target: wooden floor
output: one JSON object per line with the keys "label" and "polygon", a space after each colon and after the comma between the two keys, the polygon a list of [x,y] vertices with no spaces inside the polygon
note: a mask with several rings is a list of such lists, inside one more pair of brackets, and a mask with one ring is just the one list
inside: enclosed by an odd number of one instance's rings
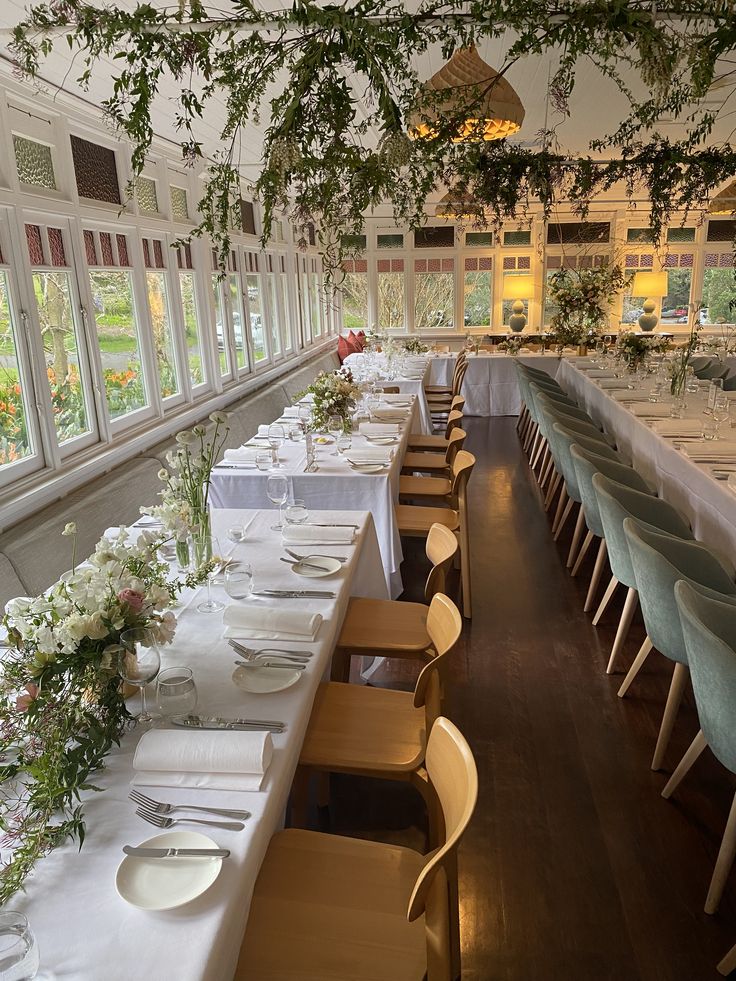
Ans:
{"label": "wooden floor", "polygon": [[[615,691],[643,638],[643,624],[635,620],[619,674],[606,677],[605,668],[623,595],[596,630],[582,610],[591,564],[573,581],[563,567],[573,523],[559,543],[553,544],[537,488],[516,436],[514,418],[467,420],[468,447],[479,459],[470,483],[474,615],[455,658],[446,711],[470,740],[478,765],[481,789],[476,814],[460,851],[464,981],[702,981],[719,978],[714,966],[736,940],[736,870],[729,881],[719,913],[711,918],[701,911],[734,789],[734,779],[706,752],[670,803],[660,797],[661,788],[699,727],[690,692],[681,712],[663,772],[653,774],[649,766],[671,673],[671,662],[654,652],[624,701]],[[314,815],[315,824],[340,833],[422,846],[423,805],[405,786],[333,776],[330,812]],[[390,662],[373,681],[410,689],[414,676],[399,662]],[[404,567],[404,581],[421,581],[426,570],[420,550],[412,545]]]}

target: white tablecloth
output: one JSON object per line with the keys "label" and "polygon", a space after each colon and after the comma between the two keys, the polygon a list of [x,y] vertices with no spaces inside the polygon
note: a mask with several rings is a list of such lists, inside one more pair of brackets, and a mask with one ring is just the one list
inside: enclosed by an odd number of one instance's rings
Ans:
{"label": "white tablecloth", "polygon": [[[403,590],[400,568],[403,557],[401,542],[394,512],[394,504],[398,499],[401,465],[417,411],[415,399],[409,423],[402,427],[400,442],[386,449],[395,451],[390,467],[378,474],[363,474],[352,470],[345,459],[333,455],[334,443],[317,447],[318,473],[304,473],[306,458],[305,444],[286,441],[280,449],[279,454],[284,469],[280,471],[288,478],[290,498],[303,499],[309,509],[370,510],[375,523],[390,597],[397,598]],[[254,508],[268,506],[266,484],[269,473],[250,469],[240,470],[214,469],[212,476],[210,500],[214,508]],[[365,439],[354,435],[353,448],[369,445]]]}
{"label": "white tablecloth", "polygon": [[[516,358],[503,354],[498,355],[481,352],[477,355],[468,355],[468,368],[463,382],[462,393],[466,400],[464,411],[465,415],[482,417],[519,414],[521,403],[514,363]],[[430,385],[451,386],[457,355],[453,354],[434,355],[431,360]],[[548,353],[544,355],[519,355],[518,360],[544,370],[554,378],[560,361],[556,355]]]}
{"label": "white tablecloth", "polygon": [[[425,393],[425,385],[429,383],[431,364],[430,358],[425,358],[424,373],[421,378],[409,378],[401,376],[394,378],[388,378],[379,379],[379,383],[388,386],[398,387],[401,393],[416,395],[418,400],[418,413],[412,431],[421,434],[431,434],[433,430],[430,413]],[[354,353],[345,358],[344,365],[359,372],[365,370],[365,365],[370,362],[385,368],[386,362],[385,356],[378,354]]]}
{"label": "white tablecloth", "polygon": [[[676,441],[660,435],[574,365],[574,360],[563,359],[557,377],[561,386],[577,399],[583,408],[610,433],[614,434],[619,448],[637,470],[657,488],[659,494],[682,512],[690,522],[695,536],[711,547],[733,556],[736,551],[736,496],[727,486],[725,481],[718,481],[711,474],[709,467],[698,465],[673,445]],[[695,418],[702,410],[700,405],[693,405],[688,415]]]}
{"label": "white tablecloth", "polygon": [[[218,845],[232,850],[215,884],[201,898],[169,912],[149,913],[131,907],[115,893],[115,876],[124,844],[138,844],[158,832],[134,814],[134,805],[127,799],[132,775],[132,760],[139,736],[134,729],[110,755],[107,767],[94,781],[105,793],[89,795],[86,811],[87,834],[81,853],[75,843],[65,844],[40,861],[24,893],[17,894],[9,905],[26,913],[39,943],[42,969],[53,973],[56,981],[227,981],[234,972],[255,881],[271,836],[280,826],[317,686],[327,668],[350,594],[385,598],[387,593],[371,514],[355,511],[332,517],[359,522],[362,531],[355,545],[312,549],[351,556],[337,576],[315,580],[296,576],[278,557],[281,553],[279,534],[269,531],[272,512],[257,514],[245,541],[233,553],[252,563],[259,586],[332,588],[338,593],[337,600],[248,600],[271,605],[290,601],[301,610],[320,612],[326,618],[314,643],[294,646],[314,650],[314,657],[296,685],[282,692],[268,695],[245,694],[232,683],[233,653],[222,638],[222,614],[198,614],[199,593],[179,615],[179,625],[173,645],[163,649],[162,667],[187,664],[193,669],[199,695],[198,713],[282,720],[289,724],[286,733],[273,735],[274,755],[260,793],[179,790],[155,791],[157,799],[247,809],[253,814],[241,832],[181,826],[211,834]],[[222,511],[213,514],[213,532],[225,540],[225,528],[252,515]],[[214,587],[218,599],[229,600],[220,588]],[[257,647],[274,646],[274,642],[254,642]]]}

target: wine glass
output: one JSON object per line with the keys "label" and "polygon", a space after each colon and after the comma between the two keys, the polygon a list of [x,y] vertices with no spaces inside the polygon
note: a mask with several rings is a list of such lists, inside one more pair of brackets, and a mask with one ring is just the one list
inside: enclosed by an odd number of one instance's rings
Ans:
{"label": "wine glass", "polygon": [[160,667],[160,653],[154,635],[150,629],[141,627],[125,630],[120,635],[119,673],[123,680],[141,690],[141,711],[137,718],[138,723],[149,725],[153,720],[146,708],[146,687],[158,674]]}
{"label": "wine glass", "polygon": [[0,979],[9,979],[9,981],[29,981],[38,977],[38,973],[40,958],[38,944],[25,915],[17,911],[7,910],[0,913]]}
{"label": "wine glass", "polygon": [[222,570],[222,551],[217,537],[211,537],[212,556],[215,566],[208,574],[206,579],[207,595],[206,600],[197,605],[198,612],[205,613],[215,613],[224,609],[224,604],[217,600],[213,599],[211,592],[211,587],[214,582],[224,582],[224,573]]}
{"label": "wine glass", "polygon": [[342,433],[337,437],[336,444],[336,452],[339,454],[344,456],[352,447],[352,435],[349,433]]}
{"label": "wine glass", "polygon": [[268,433],[268,443],[272,450],[273,464],[273,469],[282,469],[280,461],[279,463],[278,450],[283,444],[285,436],[284,425],[277,423],[273,423],[269,426]]}
{"label": "wine glass", "polygon": [[[328,417],[327,426],[327,432],[336,440],[339,435],[344,431],[344,423],[342,417],[336,414],[333,414]],[[331,454],[335,456],[338,454],[336,448]]]}
{"label": "wine glass", "polygon": [[245,564],[236,569],[227,569],[225,575],[225,590],[230,597],[235,600],[247,599],[251,594],[253,586],[253,576],[251,564]]}
{"label": "wine glass", "polygon": [[194,712],[197,704],[197,691],[192,671],[188,666],[174,666],[160,672],[157,683],[157,705],[163,717],[185,716]]}
{"label": "wine glass", "polygon": [[718,395],[715,399],[712,416],[716,424],[714,437],[716,440],[721,438],[720,431],[720,427],[721,423],[726,422],[730,420],[730,415],[731,403],[729,397],[722,395]]}
{"label": "wine glass", "polygon": [[299,406],[299,418],[303,425],[305,432],[308,430],[311,421],[312,412],[310,404],[303,404]]}
{"label": "wine glass", "polygon": [[272,530],[282,530],[284,526],[283,523],[282,511],[283,505],[288,498],[289,491],[289,487],[287,479],[284,475],[272,475],[267,478],[266,487],[266,492],[268,497],[271,502],[279,507],[279,521],[277,525],[272,526]]}

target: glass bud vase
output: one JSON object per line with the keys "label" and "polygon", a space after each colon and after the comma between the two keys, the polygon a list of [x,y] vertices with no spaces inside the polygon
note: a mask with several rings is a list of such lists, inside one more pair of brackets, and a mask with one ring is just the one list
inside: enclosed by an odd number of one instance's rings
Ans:
{"label": "glass bud vase", "polygon": [[177,537],[176,542],[176,556],[179,567],[183,571],[189,568],[191,558],[190,553],[190,541],[188,537]]}
{"label": "glass bud vase", "polygon": [[213,551],[211,528],[209,512],[205,511],[195,515],[196,520],[190,531],[190,538],[192,554],[191,558],[195,568],[199,568],[212,559]]}

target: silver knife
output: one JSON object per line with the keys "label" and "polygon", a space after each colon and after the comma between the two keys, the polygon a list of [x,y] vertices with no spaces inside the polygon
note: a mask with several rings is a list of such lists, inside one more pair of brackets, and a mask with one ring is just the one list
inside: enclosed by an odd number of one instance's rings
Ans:
{"label": "silver knife", "polygon": [[308,522],[307,525],[311,527],[323,527],[346,528],[352,528],[357,530],[360,526],[356,524],[344,523],[328,523]]}
{"label": "silver knife", "polygon": [[271,668],[293,670],[302,671],[306,669],[307,665],[302,662],[284,660],[278,662],[274,661],[259,660],[249,661],[236,660],[233,663],[240,667],[249,668]]}
{"label": "silver knife", "polygon": [[335,598],[335,594],[333,591],[317,590],[294,590],[272,589],[263,589],[256,591],[252,591],[251,595],[269,597],[296,598]]}
{"label": "silver knife", "polygon": [[227,858],[230,854],[229,849],[170,848],[136,847],[127,845],[123,847],[124,854],[135,857],[154,858],[179,857],[196,857]]}
{"label": "silver knife", "polygon": [[256,469],[256,464],[235,464],[219,464],[215,465],[214,469],[217,470],[228,469],[241,470]]}
{"label": "silver knife", "polygon": [[181,727],[214,730],[249,730],[253,729],[283,732],[286,728],[286,723],[276,720],[260,720],[240,718],[212,717],[192,715],[174,717],[170,720],[173,724]]}

